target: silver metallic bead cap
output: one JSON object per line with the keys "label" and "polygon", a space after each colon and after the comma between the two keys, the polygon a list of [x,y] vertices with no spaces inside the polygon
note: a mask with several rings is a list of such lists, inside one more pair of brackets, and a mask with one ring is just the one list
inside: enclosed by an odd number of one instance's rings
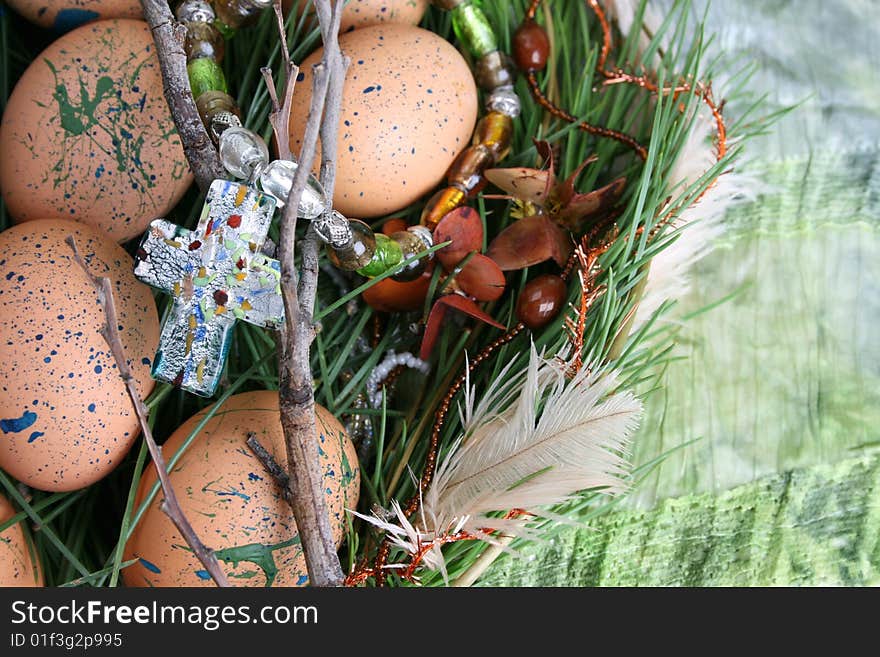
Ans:
{"label": "silver metallic bead cap", "polygon": [[220,138],[225,129],[241,127],[241,122],[238,116],[231,112],[223,111],[212,116],[211,120],[210,129],[211,135],[215,143],[219,143]]}
{"label": "silver metallic bead cap", "polygon": [[509,85],[496,88],[486,97],[485,104],[487,111],[496,111],[506,115],[512,118],[517,118],[521,111],[521,102],[513,87]]}
{"label": "silver metallic bead cap", "polygon": [[210,3],[204,0],[186,0],[177,7],[175,14],[178,20],[182,22],[211,22],[215,20],[216,15]]}
{"label": "silver metallic bead cap", "polygon": [[313,225],[318,236],[329,246],[333,249],[338,250],[344,248],[351,242],[353,235],[347,218],[336,210],[332,210],[323,214],[320,218],[313,221]]}

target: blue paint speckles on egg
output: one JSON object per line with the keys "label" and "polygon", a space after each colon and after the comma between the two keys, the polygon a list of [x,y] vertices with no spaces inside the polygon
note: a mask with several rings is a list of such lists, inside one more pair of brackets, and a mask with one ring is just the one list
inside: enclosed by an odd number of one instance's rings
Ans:
{"label": "blue paint speckles on egg", "polygon": [[144,566],[148,570],[152,572],[157,574],[161,573],[161,569],[157,566],[151,562],[143,558],[139,558],[140,564]]}
{"label": "blue paint speckles on egg", "polygon": [[210,574],[205,570],[198,570],[194,572],[198,578],[202,580],[206,580],[210,579]]}
{"label": "blue paint speckles on egg", "polygon": [[37,420],[37,414],[30,411],[25,411],[21,417],[17,418],[0,419],[0,429],[5,433],[15,433],[23,431],[32,426]]}
{"label": "blue paint speckles on egg", "polygon": [[306,575],[300,575],[297,580],[296,585],[299,586],[305,585],[308,581],[308,576]]}
{"label": "blue paint speckles on egg", "polygon": [[59,11],[53,23],[53,28],[57,31],[67,31],[100,17],[97,12],[89,10],[74,8],[67,8]]}
{"label": "blue paint speckles on egg", "polygon": [[34,442],[37,439],[46,434],[43,432],[35,431],[30,434],[30,435],[27,442],[30,443]]}
{"label": "blue paint speckles on egg", "polygon": [[87,408],[89,412],[95,413],[96,407],[95,403],[90,403]]}

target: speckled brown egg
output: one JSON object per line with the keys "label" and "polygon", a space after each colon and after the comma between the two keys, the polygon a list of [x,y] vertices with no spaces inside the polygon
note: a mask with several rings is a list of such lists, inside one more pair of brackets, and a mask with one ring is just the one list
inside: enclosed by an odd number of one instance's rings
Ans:
{"label": "speckled brown egg", "polygon": [[[349,0],[343,11],[340,24],[340,33],[387,22],[415,25],[419,23],[427,10],[430,0]],[[307,8],[311,10],[311,4],[303,0],[284,0],[283,5],[286,13],[296,4],[298,16],[302,14]]]}
{"label": "speckled brown egg", "polygon": [[132,259],[122,248],[90,226],[62,220],[38,220],[15,226],[0,234],[0,468],[31,487],[49,491],[70,491],[90,485],[117,466],[138,434],[138,423],[109,348],[98,332],[104,324],[104,314],[92,283],[73,258],[64,238],[73,234],[79,250],[94,274],[108,277],[112,283],[123,346],[142,398],[155,386],[148,372],[158,342],[159,324],[155,303],[148,287],[134,279]]}
{"label": "speckled brown egg", "polygon": [[[337,173],[334,204],[343,214],[364,218],[376,217],[402,209],[429,192],[440,183],[456,155],[470,143],[477,115],[477,94],[474,80],[467,64],[454,46],[431,32],[410,25],[384,24],[354,31],[340,37],[340,47],[352,59],[344,87],[337,157]],[[321,57],[320,49],[303,62],[290,122],[292,151],[298,154],[307,117],[312,85],[312,67]]]}
{"label": "speckled brown egg", "polygon": [[[36,555],[32,544],[22,529],[21,523],[16,523],[0,533],[0,587],[43,587],[43,578],[42,569],[38,566]],[[15,510],[6,498],[0,495],[0,526],[15,515]]]}
{"label": "speckled brown egg", "polygon": [[121,242],[142,234],[151,220],[166,213],[181,197],[192,179],[164,95],[155,47],[147,25],[141,21],[121,19],[89,23],[61,37],[39,55],[21,77],[10,98],[0,128],[0,189],[16,223],[46,217],[72,219],[96,226],[113,239]]}
{"label": "speckled brown egg", "polygon": [[59,31],[66,31],[95,20],[115,18],[139,18],[143,15],[139,0],[5,0],[18,13],[35,24]]}
{"label": "speckled brown egg", "polygon": [[[293,514],[277,486],[245,443],[250,431],[284,468],[287,462],[277,391],[257,391],[231,396],[197,435],[169,475],[182,508],[199,537],[215,551],[230,583],[237,586],[295,586],[307,584],[308,576]],[[139,560],[123,571],[127,586],[214,586],[212,579],[184,544],[175,527],[160,509],[161,492],[149,507],[126,546],[126,558]],[[339,422],[324,408],[316,404],[316,430],[319,440],[319,457],[333,535],[337,545],[342,541],[346,509],[356,508],[359,489],[359,473],[356,450]],[[162,447],[167,459],[172,457],[204,418],[204,410],[180,426]],[[138,504],[157,480],[153,467],[149,467],[139,485]]]}

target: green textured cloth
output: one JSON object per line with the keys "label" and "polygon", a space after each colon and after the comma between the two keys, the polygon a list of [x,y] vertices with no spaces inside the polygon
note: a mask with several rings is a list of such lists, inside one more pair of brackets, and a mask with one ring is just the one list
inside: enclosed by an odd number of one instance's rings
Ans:
{"label": "green textured cloth", "polygon": [[[525,560],[504,555],[481,577],[480,585],[700,585],[877,584],[880,556],[878,466],[880,438],[880,177],[880,28],[877,3],[864,0],[714,0],[706,13],[708,33],[717,35],[709,48],[733,66],[751,61],[757,68],[750,87],[756,96],[767,93],[766,112],[799,104],[764,136],[750,145],[745,170],[755,177],[758,201],[734,208],[727,216],[728,231],[715,250],[694,269],[692,292],[680,302],[682,315],[732,296],[729,301],[684,323],[677,348],[684,360],[671,363],[664,375],[665,389],[646,399],[646,413],[632,449],[635,464],[645,464],[664,452],[670,454],[619,510],[608,513],[587,529],[565,529],[549,544],[524,546]],[[694,1],[694,17],[704,16],[706,1]],[[733,102],[725,112],[735,118],[738,108]]]}
{"label": "green textured cloth", "polygon": [[532,586],[601,585],[626,586],[857,585],[880,584],[880,457],[872,456],[775,475],[736,488],[716,496],[706,493],[665,500],[650,512],[623,511],[603,516],[592,528],[565,532],[550,544],[524,548],[518,557],[504,556],[480,582],[480,586]]}

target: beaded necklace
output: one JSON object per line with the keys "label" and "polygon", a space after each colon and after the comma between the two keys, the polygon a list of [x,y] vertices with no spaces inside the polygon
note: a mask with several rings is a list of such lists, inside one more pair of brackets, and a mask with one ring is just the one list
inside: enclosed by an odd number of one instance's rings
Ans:
{"label": "beaded necklace", "polygon": [[[219,150],[221,163],[232,176],[245,182],[215,180],[210,186],[197,229],[189,231],[161,218],[153,222],[138,251],[135,273],[142,281],[173,295],[173,304],[164,317],[159,349],[153,364],[152,376],[201,396],[212,396],[219,381],[236,319],[274,329],[283,323],[283,305],[280,293],[280,263],[261,252],[275,208],[284,207],[298,164],[291,160],[271,160],[264,138],[241,125],[240,110],[229,93],[221,65],[225,40],[272,5],[272,0],[183,0],[176,9],[176,17],[187,29],[185,48],[190,85],[200,117]],[[332,208],[320,183],[311,174],[296,212],[300,218],[312,221],[317,235],[326,243],[329,260],[337,267],[371,278],[391,273],[396,281],[412,281],[423,274],[432,256],[416,257],[433,247],[432,231],[442,217],[474,196],[485,185],[484,170],[499,163],[509,151],[514,119],[520,114],[520,101],[512,86],[517,72],[510,57],[499,50],[497,38],[481,8],[472,0],[433,0],[434,6],[450,12],[455,35],[475,61],[474,73],[477,84],[485,93],[486,115],[478,121],[471,146],[461,152],[447,171],[446,184],[427,201],[418,225],[387,235],[374,233],[366,223],[347,218]]]}

